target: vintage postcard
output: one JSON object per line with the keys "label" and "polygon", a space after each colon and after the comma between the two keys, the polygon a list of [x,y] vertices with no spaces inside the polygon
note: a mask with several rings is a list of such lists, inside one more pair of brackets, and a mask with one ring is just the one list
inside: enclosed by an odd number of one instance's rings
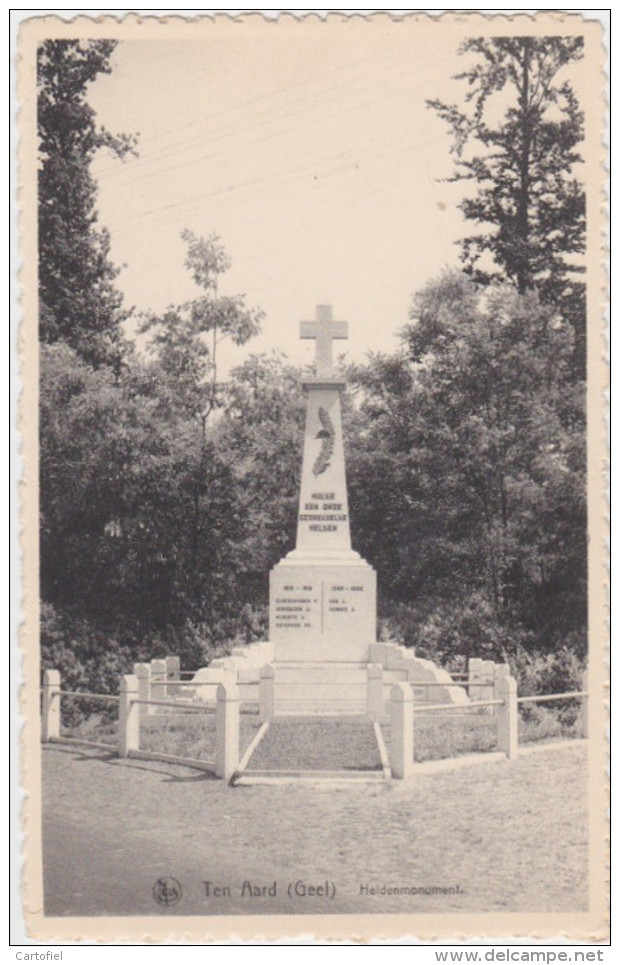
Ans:
{"label": "vintage postcard", "polygon": [[605,463],[605,51],[603,23],[585,11],[485,16],[482,12],[205,16],[36,16],[20,24],[18,46],[20,252],[23,613],[22,759],[24,855],[21,889],[28,936],[36,941],[183,942],[266,939],[458,941],[519,939],[601,943],[608,941],[606,788],[607,606]]}

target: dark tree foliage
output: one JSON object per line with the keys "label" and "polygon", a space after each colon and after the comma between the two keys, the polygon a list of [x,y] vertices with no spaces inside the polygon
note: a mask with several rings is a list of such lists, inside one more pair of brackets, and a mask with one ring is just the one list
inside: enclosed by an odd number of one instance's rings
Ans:
{"label": "dark tree foliage", "polygon": [[106,148],[119,158],[133,149],[134,138],[114,135],[96,125],[95,114],[86,99],[89,85],[101,74],[110,73],[109,59],[116,45],[115,41],[47,40],[39,46],[37,60],[38,104],[38,125],[40,160],[38,180],[39,200],[39,329],[41,341],[49,343],[64,341],[91,365],[119,364],[121,336],[120,325],[124,317],[121,296],[113,286],[118,271],[109,261],[109,234],[97,225],[96,184],[90,172],[90,164],[98,150]]}
{"label": "dark tree foliage", "polygon": [[583,405],[580,388],[568,379],[572,342],[570,326],[532,292],[520,297],[512,288],[492,286],[482,292],[466,276],[450,272],[417,295],[409,324],[403,333],[406,352],[393,357],[376,356],[352,374],[360,405],[350,424],[349,478],[353,532],[358,534],[358,547],[381,573],[383,612],[401,638],[435,656],[467,653],[514,657],[520,647],[535,655],[554,652],[566,644],[583,655],[586,622],[587,578],[585,476],[585,449],[579,414]]}
{"label": "dark tree foliage", "polygon": [[251,357],[221,389],[225,397],[221,418],[204,440],[199,422],[187,418],[182,407],[170,405],[170,386],[161,386],[167,404],[162,406],[147,366],[134,361],[115,378],[109,367],[92,368],[68,346],[60,343],[41,347],[41,470],[46,483],[41,492],[41,593],[49,615],[42,638],[48,667],[64,628],[72,628],[66,658],[75,668],[96,662],[96,640],[123,641],[118,656],[149,657],[157,650],[179,652],[186,666],[199,666],[213,650],[264,636],[268,570],[291,545],[294,533],[301,451],[303,410],[298,372],[278,358]]}
{"label": "dark tree foliage", "polygon": [[97,628],[136,640],[192,623],[209,622],[213,628],[242,608],[235,586],[246,532],[239,513],[233,470],[226,453],[210,442],[203,444],[198,426],[184,427],[180,419],[163,418],[155,397],[139,390],[140,380],[125,371],[116,379],[107,366],[96,370],[78,358],[68,345],[43,346],[41,392],[41,470],[46,483],[41,492],[41,593],[58,612],[67,612]]}
{"label": "dark tree foliage", "polygon": [[480,283],[509,278],[521,294],[535,287],[544,302],[556,305],[572,323],[575,333],[574,361],[577,376],[585,373],[585,290],[579,276],[585,269],[579,258],[585,247],[585,196],[582,183],[574,176],[574,167],[581,159],[577,148],[583,137],[583,115],[563,68],[583,57],[583,37],[533,36],[467,39],[459,51],[469,56],[472,65],[455,77],[466,84],[466,110],[437,100],[427,102],[451,127],[456,167],[452,180],[471,181],[477,189],[474,195],[463,200],[460,206],[466,219],[480,225],[482,230],[461,240],[464,269]]}
{"label": "dark tree foliage", "polygon": [[282,355],[275,353],[268,355],[251,355],[242,366],[234,370],[225,392],[225,407],[217,433],[218,444],[233,464],[240,512],[246,527],[246,533],[242,565],[248,587],[252,585],[262,590],[262,604],[266,602],[268,571],[279,559],[294,547],[303,443],[304,401],[301,385],[302,377],[301,370],[289,364]]}

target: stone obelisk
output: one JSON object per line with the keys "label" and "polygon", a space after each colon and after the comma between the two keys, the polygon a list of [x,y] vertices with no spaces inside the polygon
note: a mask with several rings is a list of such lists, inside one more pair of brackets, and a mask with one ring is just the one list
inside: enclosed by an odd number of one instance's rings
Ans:
{"label": "stone obelisk", "polygon": [[368,660],[369,644],[376,642],[376,576],[374,570],[351,547],[340,399],[345,382],[333,372],[332,340],[348,338],[348,323],[332,321],[331,306],[319,305],[315,322],[301,322],[301,339],[316,339],[315,376],[304,383],[307,402],[296,548],[275,566],[270,575],[270,638],[275,646],[275,662],[364,662]]}

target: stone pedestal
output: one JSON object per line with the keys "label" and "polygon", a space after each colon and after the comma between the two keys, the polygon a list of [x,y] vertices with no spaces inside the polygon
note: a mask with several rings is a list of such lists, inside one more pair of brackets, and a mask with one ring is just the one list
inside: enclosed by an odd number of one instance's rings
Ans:
{"label": "stone pedestal", "polygon": [[341,392],[345,384],[333,371],[331,360],[331,338],[346,338],[346,323],[332,322],[329,306],[317,306],[317,322],[302,323],[301,337],[317,338],[316,376],[303,383],[307,398],[296,546],[270,573],[270,640],[274,647],[274,670],[275,714],[366,714],[367,666],[371,646],[376,640],[376,572],[351,547],[350,527],[341,416]]}
{"label": "stone pedestal", "polygon": [[368,662],[370,645],[376,641],[376,573],[351,547],[350,528],[341,419],[340,394],[344,384],[328,370],[304,382],[307,400],[296,548],[270,572],[270,639],[274,645],[274,662]]}
{"label": "stone pedestal", "polygon": [[370,565],[359,558],[348,563],[325,563],[284,560],[270,572],[270,639],[274,644],[274,661],[368,662],[370,645],[376,641],[376,573]]}

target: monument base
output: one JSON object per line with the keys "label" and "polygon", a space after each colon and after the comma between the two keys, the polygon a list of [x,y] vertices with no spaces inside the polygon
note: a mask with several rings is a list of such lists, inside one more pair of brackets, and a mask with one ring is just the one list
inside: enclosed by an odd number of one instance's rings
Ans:
{"label": "monument base", "polygon": [[364,663],[325,661],[295,661],[274,663],[274,696],[273,717],[288,716],[348,716],[365,717],[367,712],[368,665]]}
{"label": "monument base", "polygon": [[314,554],[292,553],[273,568],[270,575],[270,640],[274,643],[274,662],[338,662],[363,663],[368,661],[370,644],[376,642],[376,575],[374,569],[354,552],[350,551],[337,559],[323,558],[321,562]]}

